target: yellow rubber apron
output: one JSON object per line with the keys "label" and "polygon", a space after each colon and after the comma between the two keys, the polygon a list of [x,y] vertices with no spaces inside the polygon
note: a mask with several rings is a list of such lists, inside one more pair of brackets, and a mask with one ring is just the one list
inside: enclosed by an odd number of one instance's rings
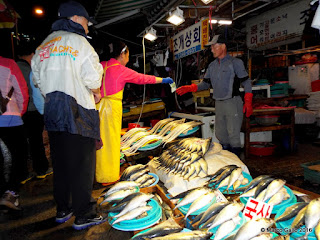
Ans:
{"label": "yellow rubber apron", "polygon": [[[102,148],[96,151],[96,181],[100,183],[108,183],[116,181],[119,179],[120,171],[120,145],[122,117],[122,106],[123,90],[119,91],[119,92],[109,96],[106,96],[105,84],[103,84],[104,96],[101,100],[96,106],[99,112],[100,122],[100,133],[103,144]],[[120,64],[116,64],[104,68],[104,72],[110,67]]]}

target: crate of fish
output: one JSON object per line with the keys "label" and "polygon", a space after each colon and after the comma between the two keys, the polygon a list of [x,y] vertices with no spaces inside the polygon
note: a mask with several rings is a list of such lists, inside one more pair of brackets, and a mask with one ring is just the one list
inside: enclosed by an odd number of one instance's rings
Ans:
{"label": "crate of fish", "polygon": [[320,184],[320,161],[316,161],[318,162],[312,162],[301,164],[304,170],[304,179],[313,183],[315,183]]}

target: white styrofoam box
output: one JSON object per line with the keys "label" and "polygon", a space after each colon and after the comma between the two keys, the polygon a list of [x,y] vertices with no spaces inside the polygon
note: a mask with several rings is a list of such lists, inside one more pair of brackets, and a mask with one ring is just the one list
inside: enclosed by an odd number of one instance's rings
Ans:
{"label": "white styrofoam box", "polygon": [[319,63],[308,63],[310,64],[298,65],[288,67],[288,73],[289,85],[293,88],[295,89],[294,94],[307,94],[311,92],[311,82],[315,80],[319,79]]}
{"label": "white styrofoam box", "polygon": [[[254,132],[250,133],[250,142],[272,142],[272,131],[265,131],[261,132]],[[244,134],[242,131],[240,134],[240,139],[242,147],[244,146]]]}
{"label": "white styrofoam box", "polygon": [[296,108],[294,109],[295,113],[295,124],[311,124],[315,123],[316,119],[316,113],[312,111],[307,110],[302,108]]}
{"label": "white styrofoam box", "polygon": [[215,116],[213,112],[211,115],[205,116],[190,114],[174,112],[170,112],[169,115],[171,117],[185,118],[191,120],[196,120],[201,121],[204,123],[201,127],[201,134],[202,138],[207,138],[212,137],[212,141],[215,142],[219,142],[215,135],[215,130],[214,126],[215,122]]}
{"label": "white styrofoam box", "polygon": [[[172,112],[168,114],[171,117],[176,117],[189,119],[194,120],[199,120],[203,122],[205,124],[201,126],[201,132],[202,138],[207,138],[212,137],[212,141],[220,143],[219,142],[215,135],[215,125],[214,127],[215,121],[215,115],[204,116],[198,115],[189,114],[174,112]],[[265,131],[263,132],[256,132],[250,133],[250,141],[253,142],[272,142],[272,131]],[[241,145],[244,146],[244,133],[240,132],[240,137]]]}

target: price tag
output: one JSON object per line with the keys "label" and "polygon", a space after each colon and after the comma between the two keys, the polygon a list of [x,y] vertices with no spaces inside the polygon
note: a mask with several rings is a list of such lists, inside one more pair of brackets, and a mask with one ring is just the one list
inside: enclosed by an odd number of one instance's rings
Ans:
{"label": "price tag", "polygon": [[216,202],[227,202],[228,201],[224,195],[223,195],[219,189],[214,190],[216,191]]}
{"label": "price tag", "polygon": [[243,213],[247,220],[263,218],[270,218],[271,213],[273,208],[273,205],[270,205],[267,203],[259,201],[253,198],[249,198],[249,199],[243,211]]}

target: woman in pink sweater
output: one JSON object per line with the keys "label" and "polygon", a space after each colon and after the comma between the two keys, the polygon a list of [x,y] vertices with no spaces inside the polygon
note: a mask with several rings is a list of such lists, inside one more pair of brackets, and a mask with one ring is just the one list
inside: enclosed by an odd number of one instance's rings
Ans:
{"label": "woman in pink sweater", "polygon": [[102,62],[104,72],[101,89],[101,100],[97,105],[97,110],[99,110],[101,139],[102,139],[103,147],[97,151],[96,170],[96,181],[105,185],[116,181],[119,179],[120,171],[120,144],[122,115],[122,106],[123,90],[126,83],[145,84],[150,84],[165,83],[169,84],[174,82],[171,78],[163,78],[142,74],[126,67],[129,60],[129,49],[123,42],[119,42],[113,45],[113,58],[106,62]]}

